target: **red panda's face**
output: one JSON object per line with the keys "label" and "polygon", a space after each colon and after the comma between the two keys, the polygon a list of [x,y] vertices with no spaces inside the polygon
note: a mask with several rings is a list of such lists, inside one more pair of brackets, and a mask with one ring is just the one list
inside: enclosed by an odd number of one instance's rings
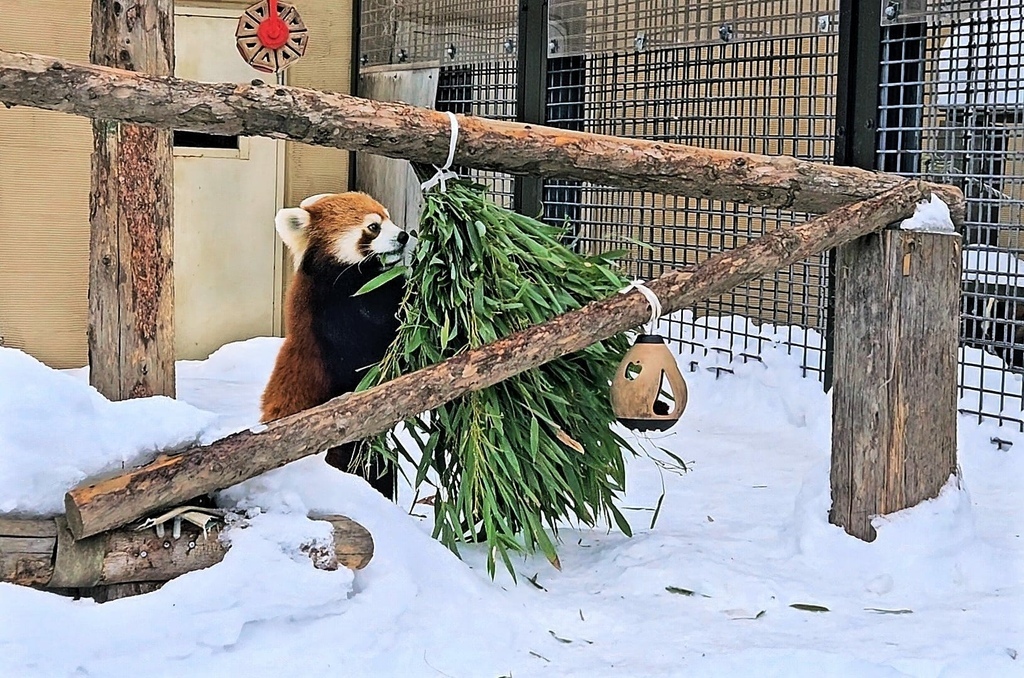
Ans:
{"label": "red panda's face", "polygon": [[392,222],[388,212],[380,203],[364,193],[350,192],[339,194],[324,194],[312,196],[301,202],[300,207],[280,210],[275,221],[278,232],[291,252],[297,268],[305,251],[314,248],[330,256],[342,264],[358,264],[376,255],[386,264],[394,263],[401,259],[409,242],[409,234]]}

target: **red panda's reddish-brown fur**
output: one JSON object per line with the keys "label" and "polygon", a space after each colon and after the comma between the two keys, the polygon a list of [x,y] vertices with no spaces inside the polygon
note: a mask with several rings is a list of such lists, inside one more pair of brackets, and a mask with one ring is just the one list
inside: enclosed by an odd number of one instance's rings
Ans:
{"label": "red panda's reddish-brown fur", "polygon": [[276,359],[272,374],[263,394],[261,406],[262,413],[261,421],[265,422],[283,417],[326,402],[330,397],[330,384],[312,328],[312,318],[309,312],[310,281],[304,275],[296,274],[288,291],[285,314],[285,339]]}
{"label": "red panda's reddish-brown fur", "polygon": [[261,421],[265,422],[287,416],[323,403],[333,397],[331,381],[321,348],[314,334],[313,321],[312,279],[300,263],[308,252],[317,253],[331,250],[335,240],[349,231],[361,228],[367,214],[376,214],[388,219],[387,210],[369,195],[357,192],[326,196],[305,207],[310,219],[302,234],[286,241],[297,264],[297,269],[288,290],[285,306],[285,339],[277,357],[273,371],[261,400]]}
{"label": "red panda's reddish-brown fur", "polygon": [[[265,422],[294,414],[356,389],[367,368],[383,358],[398,329],[397,315],[405,283],[397,278],[362,295],[354,294],[383,270],[382,258],[400,259],[410,236],[392,223],[385,208],[362,192],[310,197],[298,207],[280,211],[276,226],[297,264],[285,303],[285,338],[261,400],[261,421]],[[393,472],[378,460],[377,470],[362,468],[357,471],[388,497],[393,493]],[[350,470],[357,443],[349,443],[328,450],[327,462],[344,470]]]}

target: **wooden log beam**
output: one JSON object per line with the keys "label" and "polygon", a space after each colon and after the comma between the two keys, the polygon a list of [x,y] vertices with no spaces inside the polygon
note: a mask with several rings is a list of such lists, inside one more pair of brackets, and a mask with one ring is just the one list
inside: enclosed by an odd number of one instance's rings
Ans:
{"label": "wooden log beam", "polygon": [[[221,561],[229,548],[228,544],[218,539],[224,524],[215,523],[208,527],[206,535],[195,525],[183,523],[180,538],[174,539],[169,526],[162,538],[152,530],[121,529],[76,541],[68,530],[63,516],[55,519],[26,519],[0,518],[0,581],[48,589],[74,589],[77,594],[88,589],[87,595],[110,599],[108,587],[126,587],[127,591],[143,592],[154,588],[134,586],[140,584],[162,583],[189,572],[209,567]],[[368,564],[373,555],[373,539],[366,529],[345,516],[312,514],[311,518],[331,522],[334,535],[334,551],[330,553],[310,547],[309,554],[315,566],[325,570],[341,566],[359,570]]]}
{"label": "wooden log beam", "polygon": [[830,521],[860,539],[871,541],[875,538],[872,517],[895,512],[936,496],[956,469],[957,350],[958,346],[961,270],[961,237],[955,234],[887,230],[879,234],[872,234],[837,248],[836,263],[835,337]]}
{"label": "wooden log beam", "polygon": [[[157,395],[174,396],[173,233],[173,154],[171,130],[138,126],[99,116],[93,120],[94,149],[92,156],[90,207],[89,349],[90,383],[110,400]],[[92,0],[92,24],[91,61],[96,64],[166,76],[173,74],[173,0],[138,0],[133,3]]]}
{"label": "wooden log beam", "polygon": [[[364,152],[418,162],[442,164],[448,155],[450,126],[447,114],[398,103],[374,101],[341,94],[267,84],[210,84],[78,64],[43,56],[0,51],[0,101],[10,105],[27,105],[89,117],[215,134],[263,136]],[[818,214],[874,196],[908,181],[897,176],[794,159],[705,149],[681,145],[615,137],[458,115],[460,130],[454,163],[485,170],[576,179],[599,185],[768,206]],[[963,201],[955,188],[933,189],[956,211]]]}
{"label": "wooden log beam", "polygon": [[56,550],[57,524],[52,520],[32,520],[0,518],[0,581],[4,581],[29,586],[45,586],[53,575],[53,562]]}
{"label": "wooden log beam", "polygon": [[[163,458],[115,477],[79,486],[66,494],[65,503],[69,525],[76,537],[90,536],[125,524],[160,508],[173,506],[201,494],[224,488],[300,458],[386,430],[410,416],[430,410],[468,392],[478,390],[639,325],[650,316],[644,295],[634,291],[593,303],[493,343],[362,392],[345,395],[304,412],[269,423],[265,429],[238,433],[206,446]],[[666,314],[733,289],[733,287],[883,227],[913,213],[915,205],[931,193],[925,184],[903,183],[879,196],[844,207],[799,226],[780,228],[739,248],[712,256],[692,269],[671,271],[646,285],[659,296]]]}

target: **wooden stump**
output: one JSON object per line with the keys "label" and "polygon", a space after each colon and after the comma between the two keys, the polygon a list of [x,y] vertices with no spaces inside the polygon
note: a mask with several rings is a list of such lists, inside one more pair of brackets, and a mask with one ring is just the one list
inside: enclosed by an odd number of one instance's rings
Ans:
{"label": "wooden stump", "polygon": [[[172,131],[97,119],[93,121],[94,143],[90,205],[89,363],[91,384],[110,400],[157,395],[174,396],[173,257],[173,164]],[[93,0],[91,61],[96,64],[166,76],[173,74],[173,0],[140,0],[130,3]]]}
{"label": "wooden stump", "polygon": [[830,522],[844,528],[849,534],[871,542],[876,537],[870,518],[904,509],[936,496],[956,469],[956,404],[961,254],[961,237],[953,234],[889,230],[866,236],[838,248],[836,266],[835,338]]}
{"label": "wooden stump", "polygon": [[[153,530],[122,529],[75,541],[63,516],[53,519],[0,518],[0,581],[35,587],[80,597],[91,597],[100,602],[153,591],[169,580],[189,572],[213,566],[223,559],[229,547],[219,539],[224,524],[213,523],[205,533],[190,523],[182,523],[180,536],[175,540],[169,524],[162,538]],[[371,560],[374,548],[373,538],[364,527],[344,516],[312,514],[310,518],[330,522],[333,527],[333,551],[312,546],[306,550],[316,568],[332,570],[340,566],[355,570],[364,568]]]}

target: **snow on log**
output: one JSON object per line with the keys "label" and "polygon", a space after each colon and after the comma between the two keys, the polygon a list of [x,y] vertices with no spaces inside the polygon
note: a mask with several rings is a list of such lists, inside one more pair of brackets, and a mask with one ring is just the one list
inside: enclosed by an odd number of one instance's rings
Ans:
{"label": "snow on log", "polygon": [[[116,528],[162,508],[174,506],[196,496],[227,487],[290,462],[346,442],[355,441],[386,430],[410,416],[430,410],[468,392],[478,390],[639,325],[649,318],[648,302],[640,292],[634,290],[586,306],[461,355],[362,392],[347,394],[315,408],[271,422],[257,432],[243,431],[204,447],[196,447],[113,477],[77,487],[64,497],[69,528],[78,539]],[[688,270],[674,270],[646,284],[660,299],[666,314],[702,300],[728,291],[735,286],[882,228],[913,214],[916,203],[931,196],[929,185],[906,181],[876,197],[843,207],[798,226],[780,228],[740,247],[713,256]]]}
{"label": "snow on log", "polygon": [[[230,545],[218,539],[223,523],[211,523],[205,536],[200,528],[188,523],[182,523],[180,537],[174,538],[169,527],[161,537],[152,529],[141,530],[123,529],[76,541],[68,530],[64,516],[53,519],[0,518],[0,581],[49,589],[78,589],[147,582],[164,582],[186,573],[212,566],[222,560]],[[312,515],[312,519],[329,521],[334,526],[334,554],[310,551],[314,565],[323,569],[335,569],[338,565],[359,570],[367,565],[373,554],[373,539],[365,528],[346,517],[334,515]]]}
{"label": "snow on log", "polygon": [[[446,113],[412,106],[260,82],[210,84],[65,61],[49,57],[0,50],[0,100],[8,105],[24,105],[70,113],[91,118],[226,135],[264,136],[440,165],[445,161],[449,150],[450,124]],[[909,180],[893,175],[806,161],[786,156],[773,157],[571,131],[474,117],[458,116],[460,130],[454,164],[485,170],[582,180],[598,185],[767,206],[817,214],[872,197]],[[932,189],[954,210],[954,223],[962,221],[963,197],[956,188],[945,186]]]}

